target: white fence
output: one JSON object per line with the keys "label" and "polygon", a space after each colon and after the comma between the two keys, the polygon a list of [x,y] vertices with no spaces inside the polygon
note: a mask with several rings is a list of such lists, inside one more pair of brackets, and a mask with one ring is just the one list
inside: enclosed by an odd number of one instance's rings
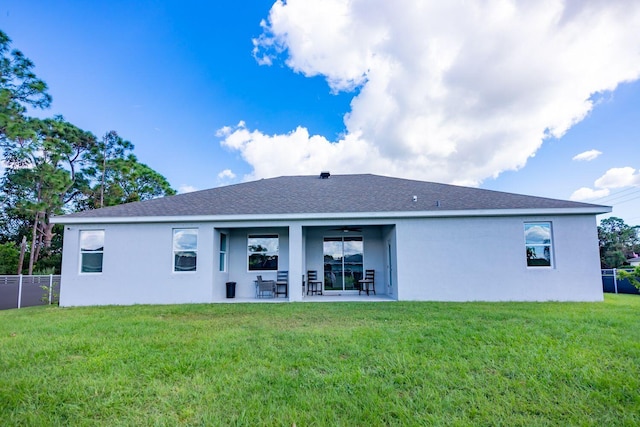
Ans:
{"label": "white fence", "polygon": [[40,276],[30,275],[0,275],[0,309],[18,308],[31,306],[57,304],[60,291],[61,275],[44,275]]}

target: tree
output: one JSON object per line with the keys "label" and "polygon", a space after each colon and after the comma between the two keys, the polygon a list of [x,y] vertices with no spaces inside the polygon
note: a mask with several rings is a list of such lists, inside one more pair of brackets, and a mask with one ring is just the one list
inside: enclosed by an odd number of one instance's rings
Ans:
{"label": "tree", "polygon": [[11,39],[0,29],[0,139],[11,138],[23,135],[24,115],[27,106],[38,108],[48,108],[51,102],[51,97],[47,92],[48,87],[44,81],[38,78],[32,70],[34,66],[33,62],[24,56],[22,52],[16,49],[11,50]]}
{"label": "tree", "polygon": [[27,235],[31,242],[29,253],[29,275],[43,254],[48,258],[41,263],[59,267],[61,236],[50,220],[50,216],[66,213],[71,209],[84,210],[175,194],[166,179],[151,168],[139,162],[132,152],[133,144],[120,138],[115,131],[110,131],[98,142],[93,134],[66,122],[62,116],[46,119],[29,118],[26,114],[27,108],[48,108],[51,102],[46,83],[33,73],[34,64],[17,49],[11,50],[11,39],[0,30],[0,148],[2,152],[4,171],[1,181],[0,202],[0,243],[19,242]]}
{"label": "tree", "polygon": [[627,279],[634,286],[640,291],[640,266],[636,266],[634,270],[630,271],[618,270],[617,273],[617,279],[622,280]]}
{"label": "tree", "polygon": [[53,225],[49,220],[52,215],[63,213],[63,207],[82,193],[77,183],[83,183],[81,168],[96,142],[93,135],[74,126],[59,116],[53,119],[27,119],[29,138],[23,137],[4,140],[2,146],[6,169],[2,182],[3,186],[3,195],[7,204],[6,209],[15,216],[23,215],[30,219],[32,224],[29,269],[30,275],[41,248],[50,249],[53,236]]}
{"label": "tree", "polygon": [[145,164],[138,162],[137,158],[133,155],[129,155],[126,159],[114,159],[108,162],[108,166],[106,175],[107,179],[105,185],[105,206],[110,206],[125,203],[137,201],[147,200],[159,197],[173,195],[177,193],[172,189],[166,178]]}
{"label": "tree", "polygon": [[62,116],[51,119],[26,118],[22,137],[6,138],[0,143],[6,167],[2,182],[2,191],[0,197],[4,203],[1,226],[6,230],[13,229],[16,242],[24,233],[26,224],[30,225],[31,248],[29,262],[29,275],[43,251],[52,256],[52,241],[55,236],[54,225],[50,223],[50,216],[64,213],[68,208],[74,207],[77,211],[176,194],[164,177],[146,165],[139,162],[133,154],[128,154],[134,145],[120,138],[115,131],[108,132],[99,143],[92,134],[65,121]]}
{"label": "tree", "polygon": [[598,234],[600,250],[602,268],[616,268],[624,265],[627,259],[633,257],[634,253],[640,251],[640,237],[638,233],[639,226],[632,227],[626,224],[622,219],[615,217],[611,217],[602,220],[598,229]]}
{"label": "tree", "polygon": [[18,247],[12,242],[8,242],[6,243],[0,244],[0,274],[4,275],[11,274],[16,274],[18,266],[19,261],[20,251]]}
{"label": "tree", "polygon": [[[115,160],[125,158],[126,154],[134,148],[132,143],[121,138],[117,133],[118,132],[112,130],[106,133],[98,144],[94,153],[95,155],[95,166],[99,168],[100,176],[100,192],[99,205],[96,207],[105,207],[104,201],[105,189],[107,182],[107,166]],[[107,204],[108,206],[112,204]]]}
{"label": "tree", "polygon": [[[26,107],[41,108],[48,108],[51,102],[51,97],[47,92],[47,86],[45,82],[37,77],[33,71],[34,65],[22,52],[16,49],[11,49],[11,40],[6,33],[0,30],[0,146],[5,150],[11,141],[29,139],[34,135],[29,120],[25,115]],[[3,185],[2,198],[2,215],[0,226],[2,233],[1,239],[7,243],[11,237],[19,242],[22,235],[25,235],[27,222],[22,218],[8,214],[12,209],[7,207],[8,198]],[[14,151],[14,166],[27,167],[18,160],[20,154]],[[5,162],[5,167],[11,167]]]}
{"label": "tree", "polygon": [[76,202],[76,210],[86,210],[161,197],[175,194],[166,178],[148,166],[138,161],[135,155],[131,153],[134,147],[132,143],[121,138],[115,130],[106,133],[91,153],[91,164],[85,171],[85,176],[89,181],[89,185],[84,188],[84,197]]}

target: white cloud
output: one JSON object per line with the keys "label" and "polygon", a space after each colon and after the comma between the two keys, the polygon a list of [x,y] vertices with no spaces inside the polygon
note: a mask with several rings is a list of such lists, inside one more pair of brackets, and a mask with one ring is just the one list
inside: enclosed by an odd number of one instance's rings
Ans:
{"label": "white cloud", "polygon": [[591,161],[595,159],[603,153],[597,150],[593,149],[581,153],[573,157],[572,160],[577,161]]}
{"label": "white cloud", "polygon": [[637,173],[635,169],[631,167],[624,167],[620,168],[614,168],[610,169],[601,177],[594,182],[595,186],[601,188],[620,188],[630,186],[640,186],[640,173]]}
{"label": "white cloud", "polygon": [[310,136],[306,128],[299,127],[289,134],[269,136],[257,131],[250,131],[242,122],[235,127],[226,129],[222,146],[237,150],[242,154],[243,159],[254,167],[253,174],[245,176],[247,180],[288,174],[295,175],[306,175],[318,173],[322,170],[330,170],[334,173],[363,172],[369,171],[371,166],[366,163],[370,158],[365,155],[371,148],[363,140],[350,136],[338,143],[332,143],[322,136]]}
{"label": "white cloud", "polygon": [[306,76],[324,76],[333,92],[357,89],[345,118],[345,135],[336,142],[311,134],[302,126],[286,134],[268,135],[241,125],[220,130],[224,145],[239,152],[253,168],[252,178],[298,173],[310,174],[326,169],[336,172],[370,172],[464,184],[479,184],[483,179],[524,166],[547,137],[560,137],[594,107],[590,96],[615,89],[619,83],[637,79],[640,74],[640,3],[623,1],[583,1],[487,2],[404,0],[278,0],[263,25],[263,34],[254,41],[254,55],[260,63],[270,64],[284,55],[289,68]]}
{"label": "white cloud", "polygon": [[594,183],[595,189],[584,187],[577,190],[570,196],[570,199],[578,201],[585,200],[591,200],[608,196],[611,189],[630,187],[640,187],[640,172],[631,167],[623,167],[619,168],[612,168],[606,171],[604,175],[597,179]]}
{"label": "white cloud", "polygon": [[181,193],[186,193],[193,192],[198,190],[197,188],[190,185],[182,184],[178,189],[178,193],[183,194]]}
{"label": "white cloud", "polygon": [[608,189],[601,189],[595,190],[587,187],[583,187],[575,191],[574,191],[570,197],[570,200],[576,201],[580,201],[591,200],[608,196],[610,192]]}
{"label": "white cloud", "polygon": [[233,179],[237,176],[229,169],[226,169],[222,171],[217,175],[219,179]]}

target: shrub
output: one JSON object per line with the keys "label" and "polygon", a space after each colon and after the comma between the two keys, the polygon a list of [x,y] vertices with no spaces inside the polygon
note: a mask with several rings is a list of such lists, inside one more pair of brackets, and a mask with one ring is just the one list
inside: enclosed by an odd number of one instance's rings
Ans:
{"label": "shrub", "polygon": [[19,259],[20,251],[18,247],[12,242],[8,242],[0,245],[0,274],[4,275],[9,274],[17,274]]}
{"label": "shrub", "polygon": [[634,270],[630,271],[620,270],[617,271],[617,279],[620,280],[626,279],[634,286],[640,291],[640,266],[636,266]]}

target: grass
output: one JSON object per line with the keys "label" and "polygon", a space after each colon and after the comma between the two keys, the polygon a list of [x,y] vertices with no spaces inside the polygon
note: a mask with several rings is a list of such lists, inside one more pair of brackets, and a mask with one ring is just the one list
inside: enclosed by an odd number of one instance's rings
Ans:
{"label": "grass", "polygon": [[479,425],[493,426],[578,425],[640,425],[640,296],[607,295],[604,303],[354,303],[236,304],[69,308],[37,307],[0,312],[0,425],[199,425],[274,426]]}

